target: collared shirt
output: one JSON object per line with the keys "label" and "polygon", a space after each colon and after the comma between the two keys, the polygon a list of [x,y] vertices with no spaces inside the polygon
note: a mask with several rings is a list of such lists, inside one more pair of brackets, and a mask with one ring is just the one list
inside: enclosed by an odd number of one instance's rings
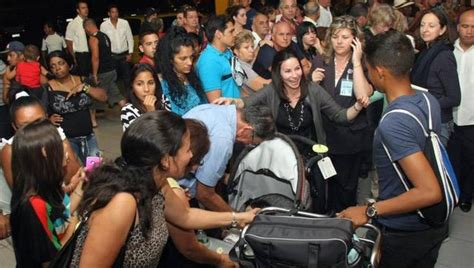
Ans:
{"label": "collared shirt", "polygon": [[199,120],[207,127],[209,134],[209,139],[212,141],[208,153],[204,156],[203,163],[196,171],[195,176],[199,182],[209,187],[215,187],[219,180],[224,174],[228,162],[232,155],[237,129],[237,116],[236,107],[233,105],[229,105],[223,106],[211,104],[203,104],[192,109],[183,116],[183,118],[190,118]]}
{"label": "collared shirt", "polygon": [[100,31],[105,33],[109,38],[111,42],[112,48],[112,53],[120,54],[121,53],[127,52],[132,55],[134,47],[134,42],[132,32],[129,24],[126,20],[119,18],[115,27],[109,19],[105,20],[100,26]]}
{"label": "collared shirt", "polygon": [[47,53],[49,53],[53,51],[61,50],[64,48],[66,48],[66,44],[64,38],[56,33],[53,34],[48,36],[42,40],[42,51],[47,51]]}
{"label": "collared shirt", "polygon": [[75,53],[78,53],[89,52],[87,37],[85,31],[83,27],[83,19],[78,15],[70,22],[69,23],[66,30],[65,39],[73,42],[73,49]]}
{"label": "collared shirt", "polygon": [[232,71],[230,63],[230,59],[233,57],[233,53],[228,48],[223,52],[217,49],[210,43],[204,50],[198,60],[197,65],[197,72],[203,86],[205,92],[208,92],[216,90],[221,90],[221,96],[231,98],[240,98],[240,90],[232,76]]}
{"label": "collared shirt", "polygon": [[465,50],[460,46],[460,42],[459,39],[455,41],[454,50],[454,54],[457,64],[457,71],[459,79],[461,92],[461,102],[459,106],[453,109],[453,118],[456,125],[461,126],[474,125],[474,64],[473,66],[474,58],[474,46],[471,46],[469,49]]}
{"label": "collared shirt", "polygon": [[316,27],[318,27],[318,23],[309,17],[305,16],[303,20],[305,22],[310,22]]}
{"label": "collared shirt", "polygon": [[252,31],[252,34],[254,38],[254,48],[258,48],[257,47],[259,43],[262,39],[256,32]]}
{"label": "collared shirt", "polygon": [[320,6],[320,16],[318,19],[317,23],[319,27],[328,27],[331,25],[332,21],[333,18],[329,7],[326,8],[322,6]]}

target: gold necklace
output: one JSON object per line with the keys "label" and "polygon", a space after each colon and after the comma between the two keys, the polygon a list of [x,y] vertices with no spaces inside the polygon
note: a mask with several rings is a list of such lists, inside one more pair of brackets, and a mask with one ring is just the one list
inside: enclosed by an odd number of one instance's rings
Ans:
{"label": "gold necklace", "polygon": [[64,89],[66,89],[69,91],[72,91],[70,90],[76,87],[76,83],[71,74],[69,74],[69,78],[71,81],[73,85],[74,86],[70,89],[67,89],[64,85],[56,79],[55,80],[58,84],[58,85]]}

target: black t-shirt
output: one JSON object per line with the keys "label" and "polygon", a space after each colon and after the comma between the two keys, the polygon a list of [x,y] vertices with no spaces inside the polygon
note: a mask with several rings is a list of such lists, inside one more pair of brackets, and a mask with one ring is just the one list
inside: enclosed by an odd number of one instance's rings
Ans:
{"label": "black t-shirt", "polygon": [[108,36],[105,33],[98,31],[95,36],[98,39],[99,43],[99,65],[98,74],[109,72],[115,69],[115,64],[114,60],[112,56],[111,46],[111,42]]}
{"label": "black t-shirt", "polygon": [[48,85],[48,111],[49,115],[58,114],[62,116],[63,120],[60,125],[64,130],[66,137],[70,138],[73,137],[87,136],[93,132],[89,109],[92,103],[91,98],[86,94],[82,92],[73,96],[66,100],[68,93],[61,91],[53,91]]}
{"label": "black t-shirt", "polygon": [[[274,57],[277,52],[274,48],[268,45],[263,45],[260,49],[252,68],[256,73],[265,79],[271,79],[271,71],[269,70],[272,65]],[[300,60],[304,58],[304,54],[298,47],[295,42],[291,42],[290,47],[294,52],[298,58]]]}
{"label": "black t-shirt", "polygon": [[293,109],[287,101],[282,101],[279,106],[278,112],[276,120],[276,124],[278,131],[284,134],[289,135],[297,135],[305,137],[315,141],[317,140],[316,133],[314,126],[313,117],[310,105],[300,100]]}

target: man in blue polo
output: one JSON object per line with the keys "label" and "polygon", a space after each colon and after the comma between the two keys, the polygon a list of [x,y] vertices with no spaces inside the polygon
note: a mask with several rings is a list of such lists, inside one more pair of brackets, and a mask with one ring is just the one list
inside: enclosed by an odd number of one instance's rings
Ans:
{"label": "man in blue polo", "polygon": [[206,26],[206,34],[210,43],[202,53],[197,63],[197,72],[207,96],[209,103],[220,97],[236,98],[240,98],[240,90],[232,76],[232,71],[230,61],[233,55],[230,49],[234,44],[234,25],[232,19],[225,16],[215,16],[217,17],[210,18]]}
{"label": "man in blue polo", "polygon": [[215,192],[215,187],[224,175],[226,167],[233,153],[234,142],[237,141],[244,144],[258,144],[262,141],[273,137],[275,130],[274,120],[268,107],[255,105],[243,108],[237,108],[233,105],[227,105],[221,106],[213,104],[204,104],[193,108],[182,117],[199,120],[207,127],[210,143],[210,148],[208,152],[204,157],[202,163],[195,173],[196,183],[189,183],[196,189],[190,189],[192,193],[195,191],[195,197],[206,209],[214,211],[232,211],[231,207]]}

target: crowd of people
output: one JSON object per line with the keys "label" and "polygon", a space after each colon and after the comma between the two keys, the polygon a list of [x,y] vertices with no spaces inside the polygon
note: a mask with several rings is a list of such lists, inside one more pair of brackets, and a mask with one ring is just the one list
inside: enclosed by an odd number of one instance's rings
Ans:
{"label": "crowd of people", "polygon": [[[129,23],[119,16],[119,6],[109,5],[107,18],[100,25],[90,17],[87,1],[79,0],[75,6],[77,15],[68,25],[63,38],[51,22],[45,23],[41,48],[14,40],[6,46],[7,64],[0,60],[0,194],[0,238],[12,241],[18,267],[46,267],[73,234],[77,222],[86,221],[75,242],[71,266],[76,267],[159,267],[197,267],[201,266],[238,267],[228,256],[211,250],[197,240],[195,230],[243,226],[252,222],[259,208],[237,213],[231,209],[222,190],[228,179],[233,159],[244,145],[256,145],[275,136],[275,132],[302,136],[329,148],[328,155],[337,174],[328,179],[328,204],[326,213],[350,219],[356,227],[371,221],[382,231],[381,267],[434,267],[442,243],[449,235],[448,223],[438,226],[430,225],[417,214],[417,210],[440,202],[442,194],[434,173],[424,153],[426,138],[419,124],[427,126],[429,110],[433,119],[433,128],[448,151],[461,186],[460,209],[468,213],[472,206],[474,171],[474,79],[474,9],[450,5],[450,1],[377,0],[345,2],[280,0],[277,6],[266,5],[265,1],[233,0],[223,15],[202,15],[194,6],[184,5],[178,10],[172,26],[166,29],[155,8],[147,8],[138,39],[141,58],[133,63],[134,41]],[[116,107],[121,110],[120,119],[124,131],[120,144],[120,158],[104,159],[100,165],[90,168],[88,158],[100,156],[100,147],[93,130],[100,127],[96,118],[99,111]],[[407,191],[402,185],[391,160],[396,162],[413,187]],[[360,180],[371,180],[371,196],[360,197]],[[418,121],[401,113],[387,113],[404,110],[416,115]]]}

